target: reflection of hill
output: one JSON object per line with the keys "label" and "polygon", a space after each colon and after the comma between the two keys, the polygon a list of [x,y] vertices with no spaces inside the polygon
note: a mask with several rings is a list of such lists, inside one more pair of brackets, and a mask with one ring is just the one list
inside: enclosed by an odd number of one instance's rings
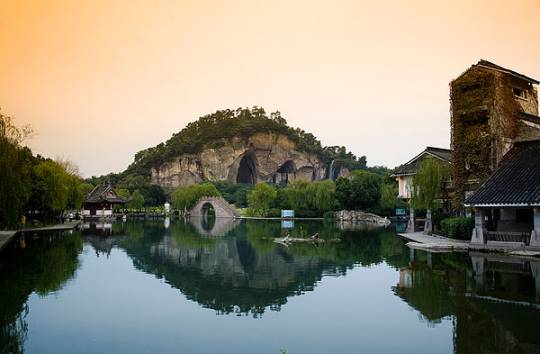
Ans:
{"label": "reflection of hill", "polygon": [[265,308],[269,306],[273,309],[277,309],[285,303],[288,296],[312,289],[315,283],[320,279],[326,263],[315,257],[298,257],[290,258],[279,249],[259,255],[246,238],[230,237],[219,239],[214,239],[212,244],[191,245],[181,241],[182,235],[167,235],[149,247],[143,247],[130,243],[122,244],[138,266],[145,271],[166,279],[168,283],[177,288],[188,298],[197,302],[203,306],[225,313],[236,312],[257,315],[263,313]]}
{"label": "reflection of hill", "polygon": [[452,254],[432,254],[429,262],[424,252],[417,252],[415,260],[401,270],[399,284],[394,288],[394,292],[412,307],[419,311],[429,323],[437,323],[444,317],[453,316],[454,332],[454,353],[540,353],[540,339],[537,334],[537,330],[540,326],[540,306],[533,274],[525,271],[529,268],[528,263],[506,257],[472,254],[473,263],[466,254],[459,256]]}
{"label": "reflection of hill", "polygon": [[79,234],[66,232],[64,233],[40,234],[39,239],[33,240],[28,237],[22,242],[16,242],[18,248],[5,249],[0,260],[0,288],[2,292],[0,296],[0,353],[22,353],[27,331],[27,325],[25,320],[28,310],[26,303],[30,294],[34,292],[43,295],[61,289],[65,282],[73,277],[79,265],[78,256],[82,249],[82,242]]}
{"label": "reflection of hill", "polygon": [[[185,296],[206,307],[225,313],[234,312],[257,315],[262,314],[267,306],[277,311],[287,301],[287,297],[311,290],[324,274],[343,274],[355,264],[372,264],[392,259],[400,265],[408,256],[402,241],[390,232],[382,233],[383,229],[367,230],[360,233],[344,233],[331,224],[311,223],[300,223],[291,233],[293,237],[309,236],[317,231],[322,238],[334,238],[344,234],[343,242],[316,246],[309,244],[294,245],[289,248],[277,245],[270,238],[281,234],[280,222],[243,222],[220,238],[201,236],[190,223],[172,223],[168,229],[159,224],[145,224],[141,236],[123,238],[119,244],[133,260],[136,267],[144,271],[166,279],[168,283],[182,291]],[[127,235],[134,233],[126,228]]]}

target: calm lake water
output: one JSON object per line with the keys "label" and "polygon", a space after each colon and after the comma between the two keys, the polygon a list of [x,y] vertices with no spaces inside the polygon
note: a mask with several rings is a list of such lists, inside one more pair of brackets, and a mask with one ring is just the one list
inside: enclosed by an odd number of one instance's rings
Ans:
{"label": "calm lake water", "polygon": [[[0,353],[279,353],[282,349],[289,353],[538,353],[540,349],[540,261],[476,254],[430,254],[410,251],[394,229],[355,227],[319,222],[297,222],[293,225],[262,221],[170,222],[160,221],[134,221],[104,225],[86,225],[85,230],[34,235],[30,234],[14,242],[0,254]],[[299,244],[287,247],[274,243],[271,238],[282,234],[292,225],[292,236],[304,236],[318,232],[323,239],[342,238],[340,243],[327,242],[323,245]]]}

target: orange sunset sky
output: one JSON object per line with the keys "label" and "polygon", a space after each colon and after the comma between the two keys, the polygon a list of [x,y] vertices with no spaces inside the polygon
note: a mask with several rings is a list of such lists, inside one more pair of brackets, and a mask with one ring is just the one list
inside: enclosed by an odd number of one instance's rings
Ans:
{"label": "orange sunset sky", "polygon": [[313,133],[326,145],[344,145],[357,155],[366,155],[369,165],[385,165],[392,167],[406,161],[427,145],[449,147],[449,82],[481,57],[538,79],[540,75],[540,0],[490,1],[276,1],[258,1],[74,0],[0,0],[0,104],[3,113],[15,117],[17,124],[30,123],[38,133],[28,144],[36,154],[67,157],[78,163],[84,176],[123,171],[137,151],[160,143],[200,116],[220,109],[259,105],[269,111],[280,110],[291,125]]}

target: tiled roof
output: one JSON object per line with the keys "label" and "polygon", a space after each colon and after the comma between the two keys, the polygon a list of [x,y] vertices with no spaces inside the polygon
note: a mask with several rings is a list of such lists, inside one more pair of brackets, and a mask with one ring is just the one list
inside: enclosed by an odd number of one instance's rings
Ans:
{"label": "tiled roof", "polygon": [[539,84],[540,82],[537,80],[509,69],[507,69],[491,62],[486,60],[481,60],[474,66],[477,66],[487,68],[508,74],[521,79],[535,84]]}
{"label": "tiled roof", "polygon": [[415,174],[418,166],[419,161],[426,156],[431,156],[439,159],[446,162],[450,162],[452,154],[451,150],[442,148],[430,147],[429,146],[419,154],[405,164],[398,166],[395,170],[393,175],[406,175]]}
{"label": "tiled roof", "polygon": [[499,167],[480,187],[475,193],[466,200],[465,204],[472,206],[540,206],[540,140],[518,142],[504,157]]}
{"label": "tiled roof", "polygon": [[125,199],[117,195],[114,190],[110,184],[102,184],[95,187],[87,196],[84,203],[97,203],[105,201],[112,203],[125,203],[126,201]]}

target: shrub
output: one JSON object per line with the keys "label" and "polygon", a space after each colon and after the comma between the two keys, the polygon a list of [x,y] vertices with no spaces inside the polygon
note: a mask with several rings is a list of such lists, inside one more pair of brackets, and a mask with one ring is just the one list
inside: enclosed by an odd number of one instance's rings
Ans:
{"label": "shrub", "polygon": [[277,191],[274,186],[267,183],[258,183],[255,188],[250,191],[248,195],[248,202],[249,208],[248,213],[252,216],[266,216],[274,203],[277,197]]}
{"label": "shrub", "polygon": [[456,239],[469,239],[471,235],[472,231],[474,227],[474,217],[453,217],[451,218],[447,218],[441,221],[441,233],[445,236]]}
{"label": "shrub", "polygon": [[281,215],[281,209],[277,208],[270,208],[267,214],[268,217],[280,217]]}
{"label": "shrub", "polygon": [[204,183],[200,184],[196,184],[185,187],[178,187],[172,194],[172,204],[175,209],[180,210],[186,210],[190,209],[195,206],[198,200],[203,197],[212,197],[221,195],[217,188],[213,184],[209,183]]}

